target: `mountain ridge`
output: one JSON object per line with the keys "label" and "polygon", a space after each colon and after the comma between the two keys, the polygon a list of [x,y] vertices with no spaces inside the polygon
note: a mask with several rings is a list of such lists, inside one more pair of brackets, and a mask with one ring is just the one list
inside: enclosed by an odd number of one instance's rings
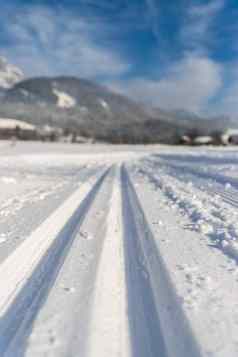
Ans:
{"label": "mountain ridge", "polygon": [[24,120],[36,125],[50,125],[63,128],[67,128],[85,136],[101,140],[112,142],[141,143],[154,143],[158,142],[172,144],[179,143],[181,136],[196,132],[197,135],[209,135],[214,132],[222,131],[231,126],[231,121],[224,118],[205,119],[184,110],[174,111],[168,111],[158,108],[149,109],[127,97],[112,91],[104,86],[86,79],[64,76],[57,77],[40,77],[25,79],[16,83],[13,87],[6,90],[0,98],[0,116]]}

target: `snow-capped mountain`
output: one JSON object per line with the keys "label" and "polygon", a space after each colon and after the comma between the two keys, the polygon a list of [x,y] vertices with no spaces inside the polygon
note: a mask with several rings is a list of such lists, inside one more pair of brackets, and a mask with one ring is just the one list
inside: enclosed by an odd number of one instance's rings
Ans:
{"label": "snow-capped mountain", "polygon": [[0,56],[0,89],[8,89],[14,86],[14,85],[22,80],[23,80],[24,76],[23,72],[17,67],[9,63],[8,62],[5,57]]}
{"label": "snow-capped mountain", "polygon": [[54,78],[42,77],[23,80],[7,91],[1,101],[0,110],[0,116],[24,120],[36,125],[51,125],[76,131],[81,135],[86,136],[105,141],[131,143],[160,142],[173,143],[176,135],[179,129],[176,125],[162,121],[158,118],[154,119],[143,105],[139,104],[133,100],[114,92],[107,88],[94,82],[80,78],[63,76]]}
{"label": "snow-capped mountain", "polygon": [[47,77],[35,78],[30,78],[19,82],[9,89],[0,97],[0,116],[10,118],[24,120],[36,125],[51,125],[76,132],[80,135],[111,142],[142,143],[153,143],[160,142],[168,144],[178,143],[181,137],[195,132],[198,135],[210,135],[214,132],[223,131],[228,127],[232,127],[228,118],[201,118],[192,113],[188,113],[184,111],[165,111],[161,109],[155,109],[151,110],[122,95],[115,93],[103,86],[87,80],[74,77],[63,77],[52,78]]}

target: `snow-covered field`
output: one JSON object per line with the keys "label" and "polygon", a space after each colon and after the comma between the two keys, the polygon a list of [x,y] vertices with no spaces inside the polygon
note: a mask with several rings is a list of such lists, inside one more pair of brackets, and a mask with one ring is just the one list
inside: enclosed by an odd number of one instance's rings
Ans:
{"label": "snow-covered field", "polygon": [[144,146],[76,145],[28,143],[18,143],[14,146],[7,142],[1,142],[0,153],[0,356],[15,357],[133,357],[238,357],[238,150],[234,148],[184,148],[160,146]]}

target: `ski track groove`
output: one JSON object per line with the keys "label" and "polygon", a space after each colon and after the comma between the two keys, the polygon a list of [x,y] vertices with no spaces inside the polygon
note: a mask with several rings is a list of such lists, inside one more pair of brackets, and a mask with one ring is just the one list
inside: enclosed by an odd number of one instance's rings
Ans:
{"label": "ski track groove", "polygon": [[[141,310],[148,314],[144,317],[145,325],[147,321],[146,330],[143,326],[143,331],[135,331],[134,352],[133,356],[138,356],[183,357],[187,356],[200,357],[201,355],[200,349],[195,337],[185,315],[170,279],[169,273],[157,246],[137,195],[136,191],[126,167],[123,167],[122,174],[124,178],[125,187],[124,192],[124,217],[131,217],[134,223],[131,231],[129,223],[125,219],[125,229],[128,243],[127,256],[127,270],[137,265],[140,266],[141,273],[140,284],[138,284],[140,291],[137,291],[137,296],[141,296],[144,309]],[[140,307],[134,305],[134,299],[131,300],[131,308],[134,312],[131,313],[132,319],[131,324],[140,329],[142,325],[134,320],[140,312]],[[132,273],[128,274],[129,308],[130,310],[130,288],[135,295],[135,292],[131,287],[136,280]],[[132,256],[140,263],[135,264],[130,263]],[[147,330],[147,345],[145,342]],[[139,343],[142,339],[143,344]],[[139,311],[135,311],[137,307]]]}
{"label": "ski track groove", "polygon": [[[47,294],[60,268],[74,238],[75,231],[83,218],[86,214],[91,203],[100,186],[108,173],[107,170],[92,178],[91,184],[87,183],[81,187],[55,212],[12,253],[0,266],[0,278],[2,282],[1,290],[0,309],[0,356],[15,356],[14,352],[7,353],[11,344],[24,323],[25,317],[28,321],[33,321],[36,313],[38,312],[41,303]],[[65,213],[68,219],[63,218]],[[18,269],[18,264],[22,266]],[[47,235],[48,239],[43,238]]]}
{"label": "ski track groove", "polygon": [[[81,357],[202,357],[201,348],[180,302],[170,278],[170,273],[161,255],[140,201],[128,166],[122,164],[112,166],[93,176],[91,183],[82,187],[74,194],[37,230],[0,265],[0,279],[8,278],[7,283],[0,288],[0,356],[7,357],[39,356],[68,357],[75,357],[78,349],[82,344]],[[91,211],[96,209],[96,200],[102,197],[103,186],[109,195],[110,185],[107,180],[111,174],[113,181],[108,208],[103,201],[104,212],[100,222],[103,227],[95,233],[98,244],[98,255],[94,266],[88,269],[93,272],[87,292],[87,306],[82,314],[80,327],[80,317],[75,318],[75,325],[82,337],[76,335],[71,347],[65,342],[61,352],[55,352],[48,346],[41,352],[34,341],[28,345],[28,338],[38,327],[37,318],[48,304],[52,291],[57,294],[57,281],[65,271],[66,276],[69,257],[75,255],[73,269],[79,269],[77,251],[73,252],[73,247],[79,239],[91,240],[91,236],[80,234],[80,228],[84,223]],[[57,226],[58,230],[54,227],[56,223],[55,213],[60,212],[56,218],[62,217],[68,201],[72,205],[72,196],[74,201],[74,209],[69,209],[68,217]],[[229,191],[223,194],[217,189],[209,194],[217,194],[228,201],[238,205],[238,200]],[[53,238],[46,243],[42,237],[46,232],[49,227]],[[26,264],[18,271],[16,261],[26,259]],[[69,339],[73,340],[75,332],[69,331]],[[153,176],[141,170],[143,174],[155,180]],[[71,306],[78,304],[75,296]],[[34,249],[26,254],[27,247]],[[33,239],[36,234],[38,241]]]}

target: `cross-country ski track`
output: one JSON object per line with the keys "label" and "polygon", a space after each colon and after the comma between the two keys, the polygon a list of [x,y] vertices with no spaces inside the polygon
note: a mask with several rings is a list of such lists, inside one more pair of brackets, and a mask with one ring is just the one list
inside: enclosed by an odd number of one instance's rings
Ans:
{"label": "cross-country ski track", "polygon": [[[13,166],[5,163],[13,176],[20,173],[24,165],[33,171],[41,172],[43,184],[48,180],[42,170],[50,172],[62,193],[62,199],[55,200],[55,204],[38,224],[32,224],[31,232],[15,245],[10,245],[0,260],[0,357],[197,357],[234,357],[238,355],[238,241],[238,177],[233,169],[232,176],[223,166],[235,158],[227,151],[218,171],[212,164],[218,160],[215,152],[204,153],[204,166],[195,163],[198,152],[176,153],[169,148],[165,153],[153,153],[148,151],[107,153],[87,155],[65,155],[59,167],[55,165],[56,156],[33,155],[31,163],[27,162],[28,158],[24,153],[24,163],[16,158]],[[14,212],[15,216],[28,211],[23,206]],[[1,209],[6,211],[10,208],[0,202],[0,228],[1,224]],[[77,157],[78,164],[74,167],[71,160]],[[3,218],[6,225],[9,217],[5,214]],[[64,181],[58,181],[63,172]],[[205,164],[209,166],[209,170],[204,170]],[[44,200],[50,200],[50,193]]]}

